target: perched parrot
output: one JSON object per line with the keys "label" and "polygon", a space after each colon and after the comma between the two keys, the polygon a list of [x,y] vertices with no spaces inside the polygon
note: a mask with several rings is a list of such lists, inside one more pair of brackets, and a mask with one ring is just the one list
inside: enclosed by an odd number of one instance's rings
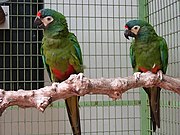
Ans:
{"label": "perched parrot", "polygon": [[[73,33],[69,32],[65,16],[58,12],[54,10],[48,9],[42,9],[40,10],[39,10],[35,19],[34,22],[39,28],[43,28],[44,30],[41,51],[43,62],[47,70],[49,76],[52,82],[61,82],[65,80],[72,74],[84,73],[83,72],[83,64],[81,50],[78,41],[76,37]],[[69,119],[72,129],[74,135],[81,135],[80,117],[79,110],[79,98],[78,96],[74,96],[67,99],[65,99],[65,102]]]}
{"label": "perched parrot", "polygon": [[[127,22],[125,26],[125,30],[124,35],[129,40],[129,36],[134,38],[130,47],[130,56],[131,62],[136,80],[140,79],[140,74],[143,72],[147,72],[149,71],[158,75],[161,80],[162,78],[162,74],[165,74],[167,69],[168,61],[168,48],[165,39],[157,35],[154,29],[150,24],[145,21],[141,20],[132,20],[128,22]],[[156,130],[156,125],[159,129],[160,127],[160,92],[161,88],[157,87],[154,87],[150,88],[143,88],[146,92],[148,94],[150,107],[151,123],[154,133]]]}

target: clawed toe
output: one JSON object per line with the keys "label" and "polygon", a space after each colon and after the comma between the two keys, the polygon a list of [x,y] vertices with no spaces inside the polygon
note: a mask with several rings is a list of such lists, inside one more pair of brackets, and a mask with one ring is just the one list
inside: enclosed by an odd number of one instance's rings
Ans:
{"label": "clawed toe", "polygon": [[161,81],[163,78],[163,73],[160,69],[157,73],[157,74]]}
{"label": "clawed toe", "polygon": [[140,78],[141,72],[136,72],[134,73],[135,79],[137,82]]}
{"label": "clawed toe", "polygon": [[84,75],[83,73],[79,73],[77,76],[77,78],[79,78],[82,83]]}

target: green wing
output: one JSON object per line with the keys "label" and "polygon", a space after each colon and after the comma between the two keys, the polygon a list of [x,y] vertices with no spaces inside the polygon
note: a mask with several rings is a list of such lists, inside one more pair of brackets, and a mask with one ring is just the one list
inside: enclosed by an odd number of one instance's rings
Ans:
{"label": "green wing", "polygon": [[46,59],[43,52],[43,48],[41,46],[41,53],[44,66],[46,69],[48,73],[49,77],[52,83],[51,72],[49,66],[46,62]]}
{"label": "green wing", "polygon": [[74,56],[75,60],[72,61],[76,61],[75,64],[76,62],[75,66],[76,64],[75,68],[77,72],[83,72],[83,63],[81,49],[76,36],[72,33],[70,33],[69,39],[70,39],[73,44],[73,45],[75,49],[75,54],[71,54]]}
{"label": "green wing", "polygon": [[161,38],[160,46],[160,50],[161,56],[162,66],[163,68],[162,69],[163,73],[166,73],[167,68],[168,64],[168,49],[167,44],[164,38]]}
{"label": "green wing", "polygon": [[130,56],[131,64],[134,70],[135,70],[136,65],[134,51],[134,41],[133,41],[130,47]]}

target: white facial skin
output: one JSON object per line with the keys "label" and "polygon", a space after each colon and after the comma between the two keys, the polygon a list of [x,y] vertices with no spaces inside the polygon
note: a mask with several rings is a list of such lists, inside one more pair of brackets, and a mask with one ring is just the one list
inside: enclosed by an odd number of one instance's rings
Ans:
{"label": "white facial skin", "polygon": [[43,23],[45,27],[49,24],[54,20],[51,16],[47,16],[44,18],[40,20],[43,22]]}
{"label": "white facial skin", "polygon": [[136,36],[140,28],[140,26],[136,25],[135,26],[131,28],[131,32],[135,34]]}

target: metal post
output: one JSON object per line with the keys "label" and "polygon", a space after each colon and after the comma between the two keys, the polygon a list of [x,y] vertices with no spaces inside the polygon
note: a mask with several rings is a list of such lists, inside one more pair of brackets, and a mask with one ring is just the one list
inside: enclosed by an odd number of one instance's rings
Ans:
{"label": "metal post", "polygon": [[[141,135],[150,135],[150,132],[147,130],[151,129],[150,125],[149,112],[148,101],[148,97],[146,93],[142,88],[140,91],[140,97],[141,103],[140,107],[141,123]],[[147,14],[148,16],[148,5],[147,0],[139,0],[139,19],[143,20],[147,20],[148,22]]]}

